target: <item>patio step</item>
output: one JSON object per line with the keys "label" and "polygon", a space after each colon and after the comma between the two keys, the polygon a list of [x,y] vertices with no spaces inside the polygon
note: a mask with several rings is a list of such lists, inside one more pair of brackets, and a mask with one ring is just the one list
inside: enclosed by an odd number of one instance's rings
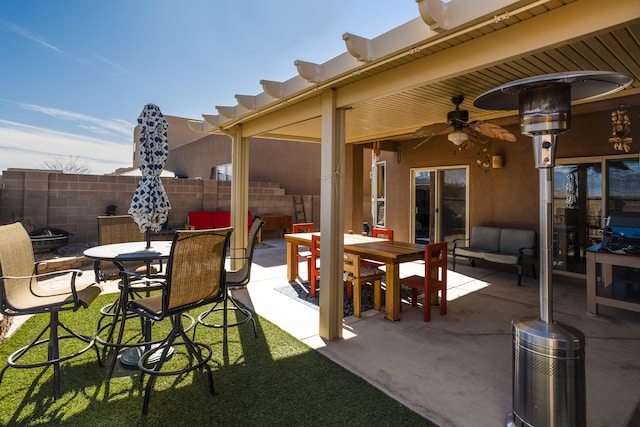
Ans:
{"label": "patio step", "polygon": [[73,269],[79,269],[84,266],[90,264],[92,261],[88,259],[83,256],[72,256],[66,257],[53,258],[43,261],[38,264],[38,274],[48,273],[53,272],[64,270]]}

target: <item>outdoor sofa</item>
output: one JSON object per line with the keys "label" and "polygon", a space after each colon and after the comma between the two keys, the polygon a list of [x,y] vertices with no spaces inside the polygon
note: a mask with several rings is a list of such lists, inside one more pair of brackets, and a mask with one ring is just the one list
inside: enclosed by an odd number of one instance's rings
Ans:
{"label": "outdoor sofa", "polygon": [[521,286],[522,265],[529,262],[532,266],[532,276],[536,279],[535,266],[536,258],[537,236],[536,232],[532,230],[484,226],[473,226],[470,239],[454,239],[453,254],[453,270],[456,270],[456,257],[464,257],[470,259],[473,267],[475,260],[482,260],[501,264],[517,266],[518,274],[518,286]]}

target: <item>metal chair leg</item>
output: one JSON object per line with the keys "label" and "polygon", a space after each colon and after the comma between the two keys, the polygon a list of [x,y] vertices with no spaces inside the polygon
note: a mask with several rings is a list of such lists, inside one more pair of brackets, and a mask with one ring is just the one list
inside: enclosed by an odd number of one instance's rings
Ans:
{"label": "metal chair leg", "polygon": [[[49,313],[50,319],[48,323],[30,344],[19,349],[13,353],[8,357],[6,366],[0,372],[0,384],[4,376],[4,374],[9,367],[17,368],[21,369],[52,366],[54,372],[53,385],[54,399],[58,399],[61,395],[60,380],[60,363],[80,355],[85,352],[90,348],[95,346],[95,340],[91,337],[75,333],[59,321],[58,311],[53,311]],[[61,357],[59,353],[59,341],[70,338],[77,339],[88,344],[85,347],[71,354],[67,355]],[[20,364],[20,359],[31,350],[36,347],[45,344],[47,345],[47,361]],[[99,365],[101,362],[99,352],[96,347],[97,356]],[[59,336],[59,330],[65,331],[66,335]],[[48,338],[41,339],[48,332]]]}
{"label": "metal chair leg", "polygon": [[[212,356],[212,349],[208,345],[191,340],[182,326],[182,315],[176,315],[171,317],[172,325],[172,330],[167,338],[163,340],[159,347],[148,350],[141,357],[137,365],[142,373],[151,375],[145,387],[142,412],[143,416],[147,414],[151,394],[155,381],[158,376],[178,375],[191,371],[205,368],[207,372],[210,393],[215,396],[215,391],[212,372],[208,362]],[[190,365],[183,369],[174,371],[161,372],[162,367],[170,355],[170,349],[178,345],[184,345],[188,355]],[[160,358],[153,368],[147,367],[147,361],[156,351],[161,351]],[[176,340],[179,336],[182,340],[182,344],[176,344]],[[202,350],[207,350],[207,354],[203,355]]]}
{"label": "metal chair leg", "polygon": [[[202,313],[198,317],[198,323],[202,324],[203,326],[217,328],[224,328],[225,330],[230,327],[238,326],[246,322],[251,321],[253,325],[254,335],[257,339],[258,335],[256,322],[252,312],[249,310],[241,307],[239,303],[233,297],[230,292],[227,292],[223,301],[223,308],[218,307],[218,303],[214,304],[210,309]],[[206,322],[206,318],[215,311],[223,311],[223,324],[212,324]],[[228,323],[228,311],[239,311],[245,317],[241,320],[231,324]],[[228,303],[230,301],[232,305],[231,308]],[[226,334],[224,340],[226,343]]]}

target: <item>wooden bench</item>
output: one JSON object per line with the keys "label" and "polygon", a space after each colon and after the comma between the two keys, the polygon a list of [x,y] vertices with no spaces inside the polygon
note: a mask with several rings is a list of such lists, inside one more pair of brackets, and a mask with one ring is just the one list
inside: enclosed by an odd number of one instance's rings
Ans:
{"label": "wooden bench", "polygon": [[532,266],[532,276],[536,279],[535,266],[536,258],[537,236],[536,231],[510,228],[482,226],[473,226],[470,239],[454,239],[453,254],[453,268],[455,272],[456,262],[456,257],[464,257],[471,260],[471,265],[475,267],[474,260],[482,260],[502,264],[518,266],[518,286],[521,286],[522,265],[529,262]]}
{"label": "wooden bench", "polygon": [[280,237],[287,232],[291,232],[292,228],[292,215],[263,214],[265,215],[260,215],[260,219],[264,220],[264,225],[261,231],[277,231],[281,232]]}

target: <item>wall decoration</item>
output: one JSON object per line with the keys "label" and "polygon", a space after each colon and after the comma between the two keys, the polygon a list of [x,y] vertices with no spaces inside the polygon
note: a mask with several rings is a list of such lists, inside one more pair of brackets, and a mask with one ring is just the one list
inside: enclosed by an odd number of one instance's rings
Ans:
{"label": "wall decoration", "polygon": [[613,150],[629,152],[631,147],[630,146],[632,142],[631,131],[631,124],[627,109],[629,106],[619,105],[611,114],[612,136],[609,138],[609,142],[613,144]]}

